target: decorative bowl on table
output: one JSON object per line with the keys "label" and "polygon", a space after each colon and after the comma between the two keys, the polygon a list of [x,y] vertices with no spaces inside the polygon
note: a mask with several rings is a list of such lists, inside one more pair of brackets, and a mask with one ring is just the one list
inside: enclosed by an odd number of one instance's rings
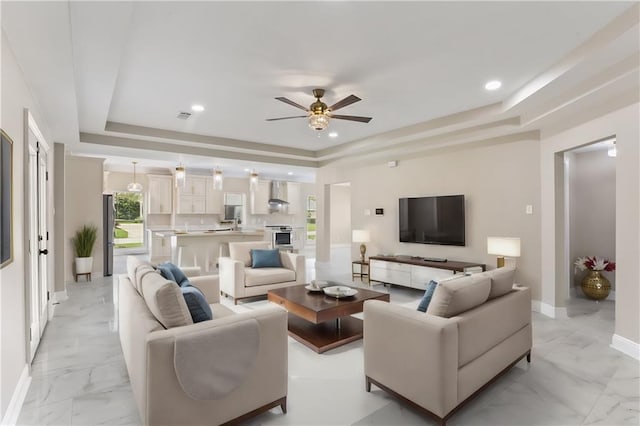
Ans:
{"label": "decorative bowl on table", "polygon": [[327,281],[317,280],[312,280],[311,283],[304,287],[308,290],[314,292],[322,292],[324,287],[328,287],[328,283]]}
{"label": "decorative bowl on table", "polygon": [[350,297],[355,295],[358,291],[355,289],[345,286],[331,286],[323,288],[324,293],[328,296],[338,298]]}

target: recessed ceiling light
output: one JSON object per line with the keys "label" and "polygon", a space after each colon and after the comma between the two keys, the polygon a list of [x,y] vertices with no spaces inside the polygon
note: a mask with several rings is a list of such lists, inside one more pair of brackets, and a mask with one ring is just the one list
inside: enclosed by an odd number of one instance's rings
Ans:
{"label": "recessed ceiling light", "polygon": [[250,169],[249,168],[245,168],[244,171],[246,172],[250,172]]}
{"label": "recessed ceiling light", "polygon": [[500,81],[496,80],[494,80],[487,82],[485,85],[485,89],[488,90],[496,90],[500,88],[502,84]]}
{"label": "recessed ceiling light", "polygon": [[286,174],[290,175],[293,175],[293,172],[290,171]]}
{"label": "recessed ceiling light", "polygon": [[196,112],[201,112],[205,110],[204,106],[196,104],[192,105],[191,109]]}
{"label": "recessed ceiling light", "polygon": [[336,138],[338,135],[338,133],[336,132],[331,132],[327,135],[332,138]]}

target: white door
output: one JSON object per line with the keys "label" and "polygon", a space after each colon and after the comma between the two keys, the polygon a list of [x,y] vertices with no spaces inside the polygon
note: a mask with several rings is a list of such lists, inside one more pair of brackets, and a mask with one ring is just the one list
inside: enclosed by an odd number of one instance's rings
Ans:
{"label": "white door", "polygon": [[28,149],[29,155],[28,163],[29,169],[28,196],[29,226],[29,275],[28,298],[30,307],[29,312],[29,328],[30,346],[29,361],[33,360],[48,319],[48,241],[49,237],[48,228],[48,186],[47,153],[46,146],[40,143],[30,128]]}

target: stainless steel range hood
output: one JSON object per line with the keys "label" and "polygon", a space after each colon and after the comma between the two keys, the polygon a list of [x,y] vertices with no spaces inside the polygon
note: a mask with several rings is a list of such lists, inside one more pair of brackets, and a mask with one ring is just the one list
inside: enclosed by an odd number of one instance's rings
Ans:
{"label": "stainless steel range hood", "polygon": [[273,180],[271,183],[271,188],[270,197],[268,201],[270,206],[275,207],[289,204],[287,200],[287,186],[286,182]]}

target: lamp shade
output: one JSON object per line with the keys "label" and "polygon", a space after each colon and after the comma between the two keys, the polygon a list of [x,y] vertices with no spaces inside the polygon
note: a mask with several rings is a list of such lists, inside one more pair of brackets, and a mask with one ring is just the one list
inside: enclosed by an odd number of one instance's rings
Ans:
{"label": "lamp shade", "polygon": [[487,237],[487,248],[488,254],[510,257],[520,257],[520,238],[506,237]]}
{"label": "lamp shade", "polygon": [[365,230],[352,230],[352,241],[358,243],[370,242],[370,236],[369,231]]}

